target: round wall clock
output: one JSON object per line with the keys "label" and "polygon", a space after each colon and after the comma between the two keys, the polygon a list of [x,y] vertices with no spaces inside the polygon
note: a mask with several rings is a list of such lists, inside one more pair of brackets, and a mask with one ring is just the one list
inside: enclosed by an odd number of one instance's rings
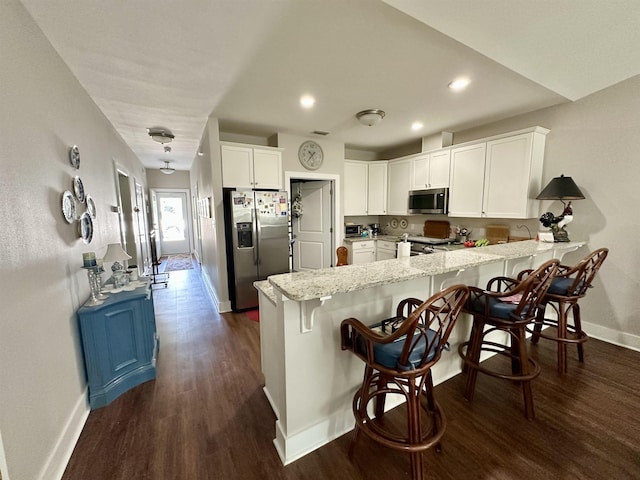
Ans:
{"label": "round wall clock", "polygon": [[309,140],[304,142],[303,142],[299,148],[298,155],[300,163],[307,169],[312,170],[316,170],[321,167],[323,160],[323,151],[320,145],[314,141]]}

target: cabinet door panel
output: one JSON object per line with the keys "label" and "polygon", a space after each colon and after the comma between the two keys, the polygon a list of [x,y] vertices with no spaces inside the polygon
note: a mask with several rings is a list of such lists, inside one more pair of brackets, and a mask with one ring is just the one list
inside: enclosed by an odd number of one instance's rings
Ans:
{"label": "cabinet door panel", "polygon": [[368,166],[366,162],[353,162],[345,161],[344,166],[344,215],[367,215],[367,210],[368,174]]}
{"label": "cabinet door panel", "polygon": [[429,180],[429,155],[422,155],[412,159],[411,190],[423,190],[428,188]]}
{"label": "cabinet door panel", "polygon": [[410,160],[404,160],[397,162],[389,162],[388,167],[388,204],[387,213],[391,215],[406,215],[408,208],[408,195],[410,184],[411,165]]}
{"label": "cabinet door panel", "polygon": [[451,151],[448,149],[446,150],[431,153],[429,157],[429,188],[445,188],[450,186],[450,175]]}
{"label": "cabinet door panel", "polygon": [[229,145],[221,145],[223,187],[236,187],[253,188],[253,148],[240,147]]}
{"label": "cabinet door panel", "polygon": [[254,188],[261,189],[282,189],[282,165],[281,152],[279,151],[254,149],[253,154],[253,164]]}
{"label": "cabinet door panel", "polygon": [[527,210],[531,160],[531,134],[527,134],[487,142],[487,155],[485,175],[485,194],[483,210],[486,216],[500,218],[525,218]]}
{"label": "cabinet door panel", "polygon": [[368,165],[368,177],[367,200],[367,215],[382,215],[386,214],[387,202],[387,162],[374,162]]}
{"label": "cabinet door panel", "polygon": [[486,142],[451,150],[451,181],[449,205],[449,215],[461,217],[480,217],[482,214],[484,179],[485,161]]}

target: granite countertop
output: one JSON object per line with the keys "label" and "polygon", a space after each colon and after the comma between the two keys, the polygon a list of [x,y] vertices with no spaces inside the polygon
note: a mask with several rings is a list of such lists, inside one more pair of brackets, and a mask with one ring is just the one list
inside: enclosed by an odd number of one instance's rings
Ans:
{"label": "granite countertop", "polygon": [[364,241],[377,240],[382,240],[386,241],[397,242],[401,240],[401,236],[389,235],[379,235],[376,237],[347,237],[343,239],[343,243],[352,243]]}
{"label": "granite countertop", "polygon": [[[457,270],[510,259],[534,255],[554,249],[566,249],[580,247],[584,242],[552,243],[545,243],[532,240],[475,248],[468,248],[451,251],[444,251],[432,254],[380,261],[359,265],[349,265],[316,270],[275,275],[269,277],[268,282],[277,290],[291,300],[300,301],[315,299],[339,293],[346,293],[367,288],[445,273]],[[262,289],[256,283],[256,288]]]}

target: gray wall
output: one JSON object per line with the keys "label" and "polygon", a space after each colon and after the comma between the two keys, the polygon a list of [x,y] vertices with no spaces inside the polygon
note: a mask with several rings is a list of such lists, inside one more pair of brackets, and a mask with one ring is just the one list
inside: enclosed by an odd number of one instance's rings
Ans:
{"label": "gray wall", "polygon": [[[89,298],[87,273],[82,268],[82,252],[95,251],[98,257],[104,254],[107,244],[120,241],[118,215],[110,212],[110,205],[117,205],[114,160],[142,185],[147,184],[142,166],[74,77],[18,0],[3,0],[0,18],[0,56],[3,66],[0,70],[0,130],[2,134],[0,190],[4,201],[0,203],[0,217],[3,223],[0,233],[0,303],[2,307],[0,318],[0,429],[7,464],[0,453],[0,467],[11,480],[48,480],[60,477],[88,412],[85,375],[75,311]],[[76,225],[67,224],[61,213],[61,196],[78,174],[98,207],[93,241],[87,246],[78,238]],[[68,149],[73,143],[79,146],[81,157],[80,170],[73,170],[68,159]]]}

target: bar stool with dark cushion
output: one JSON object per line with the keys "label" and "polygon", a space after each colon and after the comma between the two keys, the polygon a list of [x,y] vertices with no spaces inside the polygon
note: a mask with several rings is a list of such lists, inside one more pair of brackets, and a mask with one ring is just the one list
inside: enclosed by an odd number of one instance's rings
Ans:
{"label": "bar stool with dark cushion", "polygon": [[[375,441],[387,447],[410,453],[412,479],[423,479],[422,452],[433,446],[440,452],[440,441],[446,426],[446,419],[434,397],[431,369],[441,357],[442,350],[448,347],[447,341],[457,318],[469,295],[468,288],[463,285],[454,285],[424,301],[413,298],[402,300],[396,310],[396,317],[368,327],[355,318],[345,319],[341,324],[342,350],[349,350],[365,362],[365,371],[362,385],[354,395],[353,408],[356,424],[350,451],[352,456],[358,436],[361,431]],[[406,403],[406,429],[383,419],[386,394],[397,396]],[[367,409],[372,401],[372,410]]]}
{"label": "bar stool with dark cushion", "polygon": [[[464,362],[464,369],[467,375],[464,397],[470,402],[473,397],[478,372],[499,378],[515,381],[522,385],[526,418],[534,419],[534,411],[531,381],[539,375],[541,369],[536,362],[528,356],[525,335],[526,325],[534,321],[539,307],[551,283],[559,264],[559,260],[554,259],[546,262],[521,281],[507,277],[495,277],[488,282],[486,290],[470,286],[470,297],[465,307],[465,312],[474,316],[470,339],[460,345],[458,351]],[[489,368],[480,363],[481,352],[492,352],[508,357],[511,361],[511,369]],[[495,337],[486,338],[495,331],[506,332],[508,341],[501,344]]]}
{"label": "bar stool with dark cushion", "polygon": [[[580,308],[578,301],[585,296],[608,253],[608,249],[601,248],[591,253],[573,267],[561,265],[544,298],[533,326],[529,331],[533,334],[531,340],[533,344],[537,343],[540,337],[556,341],[558,346],[557,355],[557,369],[560,374],[567,373],[567,345],[572,344],[577,345],[579,362],[584,363],[583,343],[588,340],[587,334],[582,330],[580,314]],[[547,317],[545,313],[548,304],[555,313],[555,318]],[[522,278],[531,271],[527,270],[520,273],[519,277]]]}

